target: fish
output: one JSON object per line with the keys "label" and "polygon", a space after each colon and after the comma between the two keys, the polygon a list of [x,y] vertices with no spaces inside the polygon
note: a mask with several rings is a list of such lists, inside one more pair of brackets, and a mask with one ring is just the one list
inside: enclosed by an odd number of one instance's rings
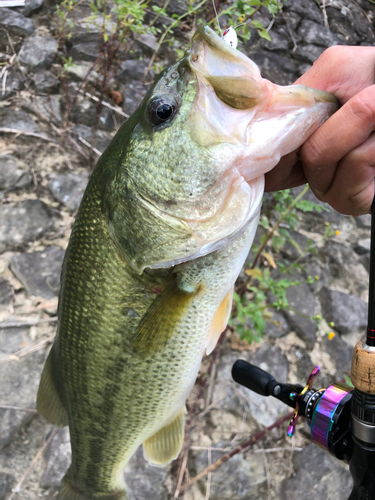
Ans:
{"label": "fish", "polygon": [[58,500],[126,500],[129,494],[123,478],[123,467],[141,444],[146,460],[157,466],[164,466],[179,455],[184,439],[185,402],[195,382],[203,355],[212,351],[230,316],[234,284],[249,252],[258,222],[264,188],[264,174],[272,169],[284,155],[298,148],[337,108],[337,101],[331,94],[299,85],[278,86],[262,78],[258,66],[243,53],[233,48],[206,26],[197,32],[183,58],[161,73],[136,111],[121,127],[99,160],[91,176],[78,211],[62,267],[57,334],[43,370],[37,397],[37,409],[52,425],[69,426],[73,459],[60,487]]}

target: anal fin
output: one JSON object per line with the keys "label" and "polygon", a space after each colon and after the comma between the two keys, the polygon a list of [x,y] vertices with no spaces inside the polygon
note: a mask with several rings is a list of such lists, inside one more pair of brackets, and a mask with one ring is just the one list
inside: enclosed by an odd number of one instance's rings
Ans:
{"label": "anal fin", "polygon": [[143,443],[144,457],[153,465],[164,466],[177,457],[181,450],[184,439],[185,413],[185,407],[183,407],[173,421],[158,431],[155,435],[148,439]]}
{"label": "anal fin", "polygon": [[39,413],[49,422],[60,427],[68,426],[68,414],[64,407],[58,394],[54,383],[52,370],[53,370],[52,361],[53,363],[53,348],[52,348],[46,361],[42,374],[37,396],[37,408]]}
{"label": "anal fin", "polygon": [[221,334],[225,329],[227,325],[231,313],[233,296],[233,287],[225,297],[219,307],[216,314],[208,335],[206,343],[206,354],[209,355],[214,349]]}

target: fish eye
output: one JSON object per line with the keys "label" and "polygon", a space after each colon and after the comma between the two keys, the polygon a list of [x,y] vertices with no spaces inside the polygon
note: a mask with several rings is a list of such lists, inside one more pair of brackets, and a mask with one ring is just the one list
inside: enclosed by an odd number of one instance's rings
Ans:
{"label": "fish eye", "polygon": [[158,125],[165,122],[169,119],[174,116],[177,108],[175,100],[172,98],[158,98],[154,100],[149,104],[149,117],[151,121],[154,125]]}

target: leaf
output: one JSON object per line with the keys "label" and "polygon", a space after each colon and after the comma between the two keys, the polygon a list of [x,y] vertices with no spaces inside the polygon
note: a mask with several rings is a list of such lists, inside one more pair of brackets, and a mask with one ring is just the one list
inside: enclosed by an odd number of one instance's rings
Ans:
{"label": "leaf", "polygon": [[259,268],[256,268],[252,269],[246,269],[245,271],[246,275],[250,276],[256,279],[260,279],[263,277],[263,273]]}
{"label": "leaf", "polygon": [[262,256],[265,257],[271,267],[275,269],[277,268],[277,266],[275,262],[274,258],[271,253],[266,252],[262,252]]}

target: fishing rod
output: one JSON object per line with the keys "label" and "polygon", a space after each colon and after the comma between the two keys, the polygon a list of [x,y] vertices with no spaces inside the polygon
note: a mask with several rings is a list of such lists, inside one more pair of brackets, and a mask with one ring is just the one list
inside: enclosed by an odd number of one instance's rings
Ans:
{"label": "fishing rod", "polygon": [[294,408],[295,412],[288,429],[288,435],[292,436],[299,417],[305,417],[311,428],[311,438],[313,442],[338,459],[348,463],[353,480],[353,488],[348,500],[366,500],[375,499],[375,201],[372,207],[368,319],[366,339],[358,342],[354,350],[351,371],[351,380],[354,387],[338,382],[328,387],[317,390],[313,388],[314,381],[321,368],[315,367],[305,385],[277,382],[273,376],[258,367],[243,360],[237,360],[232,369],[232,377],[236,382],[265,397],[271,396]]}

